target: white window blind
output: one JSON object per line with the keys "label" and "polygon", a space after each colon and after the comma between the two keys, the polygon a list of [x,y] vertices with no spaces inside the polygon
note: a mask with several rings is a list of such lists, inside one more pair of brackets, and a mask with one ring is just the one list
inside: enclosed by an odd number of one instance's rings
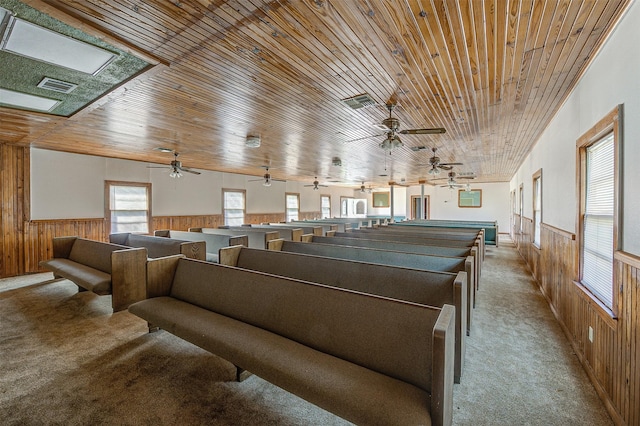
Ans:
{"label": "white window blind", "polygon": [[324,218],[330,218],[331,214],[330,203],[330,197],[328,196],[321,196],[321,217]]}
{"label": "white window blind", "polygon": [[245,214],[245,202],[244,197],[245,195],[243,191],[223,191],[224,205],[224,224],[227,226],[241,226],[245,222],[244,218]]}
{"label": "white window blind", "polygon": [[534,236],[534,242],[538,247],[540,246],[541,232],[541,182],[541,176],[534,179]]}
{"label": "white window blind", "polygon": [[582,254],[583,258],[582,283],[587,288],[602,302],[611,310],[613,302],[613,263],[614,241],[614,193],[615,187],[614,136],[611,134],[586,149],[586,178],[585,185],[586,195],[583,222],[583,235]]}
{"label": "white window blind", "polygon": [[286,194],[286,219],[285,217],[286,222],[297,221],[299,216],[299,196],[296,194]]}
{"label": "white window blind", "polygon": [[146,186],[116,185],[114,184],[109,187],[110,220],[111,224],[110,231],[112,233],[122,232],[143,233],[149,233],[149,228],[148,224],[149,218],[149,214],[148,191]]}

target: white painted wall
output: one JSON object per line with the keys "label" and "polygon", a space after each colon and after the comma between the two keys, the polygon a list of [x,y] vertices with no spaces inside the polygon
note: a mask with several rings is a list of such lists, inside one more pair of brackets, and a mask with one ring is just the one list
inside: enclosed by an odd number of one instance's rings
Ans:
{"label": "white painted wall", "polygon": [[315,191],[304,182],[285,182],[273,181],[270,187],[263,186],[260,177],[201,170],[199,176],[184,173],[183,178],[175,179],[170,177],[166,168],[148,168],[149,163],[75,154],[31,148],[31,220],[56,219],[104,218],[104,180],[151,183],[152,189],[152,212],[154,216],[201,215],[222,214],[222,189],[238,189],[246,191],[246,213],[285,213],[285,192],[300,193],[301,212],[320,212],[320,194],[329,195],[331,199],[332,216],[340,216],[340,196],[353,197],[353,188],[328,187]]}
{"label": "white painted wall", "polygon": [[[478,208],[458,208],[458,191],[431,185],[424,185],[424,195],[430,195],[430,219],[474,220],[487,221],[497,221],[501,232],[507,232],[509,221],[509,183],[475,183],[471,182],[471,189],[482,189],[482,206]],[[411,212],[411,196],[421,196],[421,186],[413,186],[407,189],[406,211],[409,216]]]}
{"label": "white painted wall", "polygon": [[640,198],[637,193],[640,179],[640,127],[640,46],[640,2],[634,2],[585,73],[570,96],[546,129],[509,184],[513,189],[524,183],[524,216],[532,218],[532,174],[541,168],[543,175],[543,223],[577,234],[576,223],[576,140],[619,104],[624,104],[623,123],[623,149],[622,214],[623,250],[640,256],[640,221],[636,218],[640,210]]}

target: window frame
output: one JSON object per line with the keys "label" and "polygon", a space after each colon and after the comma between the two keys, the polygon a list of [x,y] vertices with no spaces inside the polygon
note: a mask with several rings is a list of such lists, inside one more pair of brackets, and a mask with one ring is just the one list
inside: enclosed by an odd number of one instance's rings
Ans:
{"label": "window frame", "polygon": [[[532,175],[532,197],[533,231],[532,244],[539,249],[541,246],[541,232],[543,209],[543,188],[542,169],[540,169]],[[536,191],[536,182],[539,182],[539,191]],[[536,242],[536,236],[539,236],[539,240]],[[539,203],[539,209],[536,208]],[[540,212],[537,215],[536,212]]]}
{"label": "window frame", "polygon": [[112,223],[111,216],[112,218],[111,199],[111,186],[125,186],[146,188],[146,198],[147,206],[146,213],[147,233],[142,232],[138,234],[149,235],[153,233],[152,212],[152,187],[151,183],[147,182],[114,181],[111,180],[105,180],[104,205],[104,216],[106,224],[105,229],[107,239],[112,232]]}
{"label": "window frame", "polygon": [[246,213],[246,190],[242,189],[224,188],[222,190],[222,214],[223,222],[224,226],[232,226],[227,223],[227,217],[226,210],[236,210],[234,209],[227,209],[225,203],[225,193],[242,193],[243,202],[242,215],[242,222],[245,223]]}
{"label": "window frame", "polygon": [[326,216],[326,218],[332,218],[331,217],[331,196],[328,194],[321,194],[320,197],[320,215],[323,220],[325,218],[323,211],[323,200],[324,198],[328,199],[328,216]]}
{"label": "window frame", "polygon": [[524,230],[524,184],[520,183],[519,188],[519,234],[523,236]]}
{"label": "window frame", "polygon": [[286,192],[285,193],[285,223],[289,223],[290,222],[289,218],[288,207],[288,197],[293,196],[295,196],[297,200],[297,216],[295,220],[298,221],[300,218],[300,193]]}
{"label": "window frame", "polygon": [[[576,173],[577,205],[576,233],[577,245],[578,267],[576,284],[586,298],[596,309],[610,326],[614,326],[617,318],[620,291],[616,287],[618,270],[615,266],[615,253],[621,249],[621,189],[622,169],[621,165],[622,139],[622,116],[623,110],[622,105],[618,105],[576,141],[577,168]],[[610,308],[603,302],[582,282],[584,262],[584,218],[586,207],[587,190],[586,186],[587,172],[587,149],[602,140],[613,133],[614,157],[613,220],[612,275],[612,300]]]}

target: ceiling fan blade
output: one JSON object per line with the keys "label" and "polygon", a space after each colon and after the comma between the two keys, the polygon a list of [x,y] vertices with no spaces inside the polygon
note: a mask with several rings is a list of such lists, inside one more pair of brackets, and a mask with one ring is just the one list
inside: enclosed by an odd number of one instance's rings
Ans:
{"label": "ceiling fan blade", "polygon": [[385,135],[387,133],[381,133],[383,134],[373,135],[367,136],[350,140],[346,141],[345,142],[345,143],[349,143],[359,141],[368,139],[375,138]]}
{"label": "ceiling fan blade", "polygon": [[444,170],[450,170],[454,167],[453,166],[449,166],[441,164],[439,164],[435,166],[437,167]]}
{"label": "ceiling fan blade", "polygon": [[177,168],[181,171],[194,174],[196,175],[200,175],[201,173],[202,172],[195,171],[187,168],[181,167],[179,168]]}
{"label": "ceiling fan blade", "polygon": [[446,129],[442,128],[427,128],[425,129],[407,129],[399,131],[398,133],[403,134],[441,134],[446,133]]}
{"label": "ceiling fan blade", "polygon": [[172,167],[168,166],[147,166],[147,168],[154,168],[169,169]]}
{"label": "ceiling fan blade", "polygon": [[440,163],[441,166],[450,166],[459,165],[463,165],[463,163]]}

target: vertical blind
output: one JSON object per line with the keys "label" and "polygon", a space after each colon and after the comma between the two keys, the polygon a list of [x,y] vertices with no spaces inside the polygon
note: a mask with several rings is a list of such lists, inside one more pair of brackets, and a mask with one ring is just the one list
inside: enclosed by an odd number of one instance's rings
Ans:
{"label": "vertical blind", "polygon": [[613,302],[613,263],[614,241],[614,190],[615,186],[614,137],[612,133],[586,149],[586,178],[585,185],[586,195],[583,222],[583,232],[582,257],[583,261],[582,284],[586,287],[602,302],[611,310]]}
{"label": "vertical blind", "polygon": [[224,223],[228,226],[240,226],[244,223],[245,207],[244,192],[240,191],[223,191],[224,205]]}
{"label": "vertical blind", "polygon": [[149,233],[149,228],[148,223],[149,213],[147,186],[110,185],[109,189],[110,195],[109,199],[110,209],[111,233],[123,232],[142,233]]}

